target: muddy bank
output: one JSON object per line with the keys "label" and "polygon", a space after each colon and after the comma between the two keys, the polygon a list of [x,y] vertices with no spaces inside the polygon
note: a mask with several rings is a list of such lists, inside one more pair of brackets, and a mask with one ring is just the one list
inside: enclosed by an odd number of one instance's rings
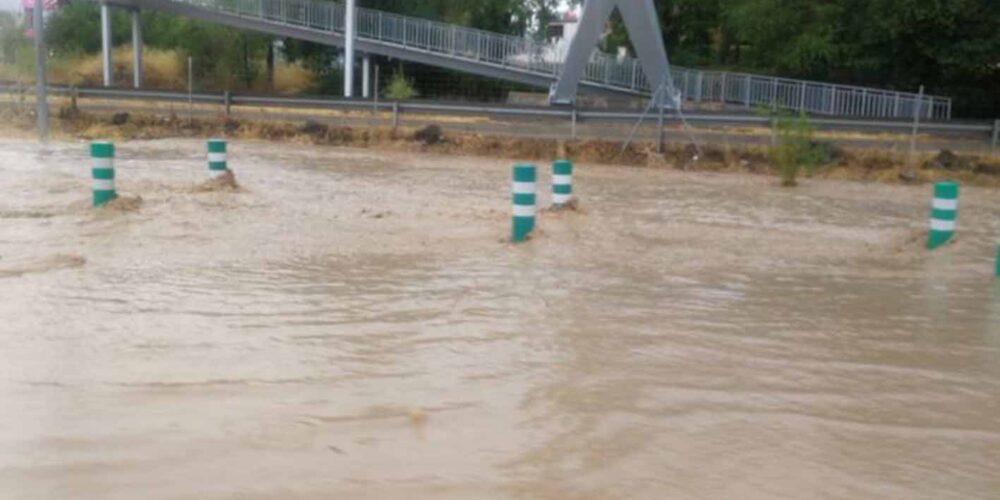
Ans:
{"label": "muddy bank", "polygon": [[[741,173],[775,176],[776,172],[766,147],[747,145],[703,145],[700,153],[690,144],[669,143],[663,155],[657,154],[655,143],[636,142],[623,150],[621,142],[594,140],[565,141],[541,138],[521,138],[458,132],[434,125],[427,127],[348,127],[313,121],[241,120],[219,116],[211,118],[193,118],[122,113],[110,114],[85,113],[64,106],[53,121],[53,136],[62,138],[136,140],[168,138],[223,137],[234,139],[272,140],[284,143],[358,147],[392,151],[466,155],[539,161],[544,162],[556,157],[567,157],[577,162],[608,164],[694,171]],[[912,160],[916,168],[909,171],[907,154],[894,150],[854,150],[818,143],[824,151],[825,160],[822,165],[803,173],[804,177],[906,184],[917,184],[946,179],[957,180],[965,184],[1000,188],[1000,157],[957,155],[947,150],[932,154],[919,154]],[[6,135],[30,138],[34,128],[34,118],[28,114],[3,109],[0,116],[5,125],[0,126]]]}

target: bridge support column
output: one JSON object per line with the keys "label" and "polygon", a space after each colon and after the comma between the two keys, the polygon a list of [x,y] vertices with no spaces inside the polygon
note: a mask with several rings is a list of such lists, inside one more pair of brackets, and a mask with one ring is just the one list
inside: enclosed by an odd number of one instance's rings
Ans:
{"label": "bridge support column", "polygon": [[371,69],[371,58],[369,54],[364,54],[362,60],[362,92],[363,98],[367,99],[370,98],[371,92],[370,85]]}
{"label": "bridge support column", "polygon": [[355,52],[356,0],[346,0],[345,28],[345,44],[344,67],[344,97],[353,97],[354,73]]}
{"label": "bridge support column", "polygon": [[111,31],[110,6],[103,2],[100,9],[101,17],[102,55],[102,63],[103,85],[109,88],[112,84],[112,63],[111,52],[112,48]]}
{"label": "bridge support column", "polygon": [[140,9],[134,9],[131,13],[133,57],[133,86],[137,89],[141,88],[143,76],[143,40],[140,21]]}

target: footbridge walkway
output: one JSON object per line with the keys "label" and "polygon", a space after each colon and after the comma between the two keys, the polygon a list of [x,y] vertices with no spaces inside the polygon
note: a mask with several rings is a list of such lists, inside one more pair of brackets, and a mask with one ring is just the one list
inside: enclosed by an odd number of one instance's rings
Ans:
{"label": "footbridge walkway", "polygon": [[[500,34],[369,9],[358,8],[356,16],[355,50],[548,89],[558,78],[565,55],[559,47],[526,38]],[[702,102],[714,102],[746,107],[781,107],[821,115],[884,118],[911,118],[917,113],[927,119],[951,119],[951,99],[885,90],[728,72],[704,71],[673,67],[674,84],[686,100]],[[342,3],[319,0],[106,0],[103,5],[127,8],[135,12],[146,9],[173,13],[237,28],[335,46],[345,46],[346,8]],[[595,51],[587,66],[581,87],[585,91],[649,96],[649,85],[638,60]],[[136,14],[133,18],[133,41],[135,46],[142,46]],[[110,39],[110,23],[105,21],[101,34]],[[135,81],[139,87],[141,78],[137,71]]]}

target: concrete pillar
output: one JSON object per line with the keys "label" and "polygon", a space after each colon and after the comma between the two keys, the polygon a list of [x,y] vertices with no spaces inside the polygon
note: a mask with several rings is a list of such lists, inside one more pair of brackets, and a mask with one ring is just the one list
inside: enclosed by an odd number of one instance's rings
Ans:
{"label": "concrete pillar", "polygon": [[112,84],[112,66],[111,49],[112,51],[110,8],[108,4],[102,2],[101,7],[101,25],[102,47],[102,63],[103,85],[109,88]]}
{"label": "concrete pillar", "polygon": [[346,0],[345,28],[345,45],[344,68],[344,97],[353,97],[355,48],[356,8],[356,0]]}
{"label": "concrete pillar", "polygon": [[140,20],[140,12],[138,8],[131,12],[132,30],[133,60],[133,86],[137,89],[141,88],[142,84],[142,79],[143,69],[142,67],[143,41]]}
{"label": "concrete pillar", "polygon": [[371,63],[371,59],[369,54],[363,54],[362,75],[362,88],[363,98],[367,99],[370,98],[370,81]]}

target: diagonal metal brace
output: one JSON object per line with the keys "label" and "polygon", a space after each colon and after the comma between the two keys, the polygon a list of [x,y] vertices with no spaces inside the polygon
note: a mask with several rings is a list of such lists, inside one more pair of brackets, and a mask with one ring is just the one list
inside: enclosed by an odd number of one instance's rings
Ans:
{"label": "diagonal metal brace", "polygon": [[575,103],[577,92],[588,62],[615,7],[619,10],[629,35],[652,89],[659,89],[664,86],[671,89],[669,63],[655,6],[653,0],[587,0],[576,36],[571,43],[562,71],[557,81],[550,89],[550,102],[554,104],[571,105]]}

